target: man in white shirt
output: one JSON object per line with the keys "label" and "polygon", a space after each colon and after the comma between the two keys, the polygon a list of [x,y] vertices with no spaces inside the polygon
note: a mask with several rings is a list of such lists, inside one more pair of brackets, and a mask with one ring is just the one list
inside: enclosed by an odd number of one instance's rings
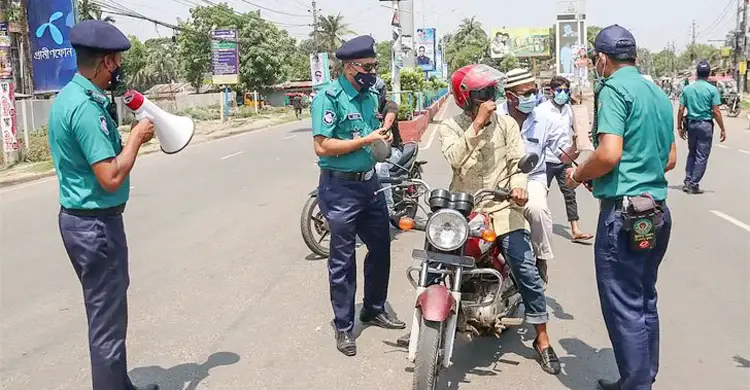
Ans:
{"label": "man in white shirt", "polygon": [[[558,186],[565,199],[566,211],[571,230],[571,238],[573,242],[584,243],[591,240],[593,236],[581,230],[578,223],[579,218],[577,207],[576,192],[566,186],[566,170],[571,167],[570,163],[565,164],[557,157],[562,152],[546,149],[545,153],[546,161],[547,187],[551,187],[553,179],[557,180]],[[553,93],[553,98],[539,105],[538,109],[545,112],[548,117],[558,122],[559,130],[554,131],[555,134],[560,134],[565,138],[565,142],[576,146],[576,133],[572,131],[573,121],[573,116],[570,104],[571,92],[570,82],[565,77],[557,76],[550,81],[550,87]]]}
{"label": "man in white shirt", "polygon": [[528,176],[527,190],[529,199],[524,209],[524,214],[531,227],[531,239],[540,275],[546,284],[548,280],[547,269],[547,262],[554,258],[551,243],[553,231],[552,216],[547,204],[548,189],[546,167],[546,149],[556,154],[561,163],[569,163],[579,155],[577,149],[565,135],[551,110],[544,110],[542,105],[537,106],[538,92],[535,76],[526,69],[517,68],[507,73],[506,96],[507,102],[498,108],[498,113],[511,116],[519,125],[526,153],[534,153],[540,156],[540,162]]}

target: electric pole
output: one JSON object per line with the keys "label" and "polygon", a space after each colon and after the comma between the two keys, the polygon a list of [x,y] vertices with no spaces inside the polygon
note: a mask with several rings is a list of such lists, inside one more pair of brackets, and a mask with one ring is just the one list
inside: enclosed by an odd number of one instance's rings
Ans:
{"label": "electric pole", "polygon": [[317,29],[318,21],[318,12],[316,0],[312,0],[312,7],[313,23],[312,28],[313,26],[313,36],[314,52],[313,54],[317,55],[318,53],[318,27]]}
{"label": "electric pole", "polygon": [[392,75],[391,88],[394,95],[395,102],[400,105],[401,101],[400,70],[403,64],[403,55],[401,43],[402,36],[401,17],[398,0],[392,1],[393,13],[391,22],[393,37],[392,51],[391,55],[392,61]]}
{"label": "electric pole", "polygon": [[2,68],[0,75],[0,97],[4,100],[3,105],[7,105],[11,108],[0,113],[0,136],[2,144],[3,160],[6,165],[12,164],[20,159],[20,152],[19,143],[17,138],[16,117],[14,109],[15,105],[14,89],[15,89],[12,63],[11,58],[11,35],[9,11],[11,7],[11,0],[0,0],[0,45],[3,49],[0,53],[3,57],[0,62],[4,64],[8,64],[9,68]]}
{"label": "electric pole", "polygon": [[405,37],[409,47],[404,49],[409,51],[404,53],[404,66],[409,67],[415,66],[415,60],[414,39],[415,35],[414,18],[414,0],[401,0],[399,3],[399,16],[402,28],[402,36]]}
{"label": "electric pole", "polygon": [[696,28],[697,28],[695,19],[694,21],[693,19],[691,28],[692,32],[691,54],[691,60],[694,68],[695,67],[697,60],[695,47],[696,49],[696,41],[697,33]]}
{"label": "electric pole", "polygon": [[739,67],[742,71],[739,75],[738,81],[739,93],[741,94],[745,92],[745,85],[747,69],[747,10],[748,0],[743,0],[740,10],[741,13],[740,18],[741,20],[739,34],[739,60],[738,64],[743,64],[744,66]]}

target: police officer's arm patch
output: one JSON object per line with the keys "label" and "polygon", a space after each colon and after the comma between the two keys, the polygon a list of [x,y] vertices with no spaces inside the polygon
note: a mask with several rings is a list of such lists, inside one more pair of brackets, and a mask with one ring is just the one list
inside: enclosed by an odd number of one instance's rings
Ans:
{"label": "police officer's arm patch", "polygon": [[326,125],[330,125],[334,123],[336,119],[336,116],[333,110],[326,110],[323,115],[323,121]]}
{"label": "police officer's arm patch", "polygon": [[104,116],[100,116],[99,118],[100,122],[100,127],[103,133],[109,136],[108,124],[106,119]]}

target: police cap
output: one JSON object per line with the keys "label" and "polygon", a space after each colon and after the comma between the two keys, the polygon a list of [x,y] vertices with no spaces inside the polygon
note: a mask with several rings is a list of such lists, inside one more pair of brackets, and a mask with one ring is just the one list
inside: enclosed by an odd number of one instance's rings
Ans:
{"label": "police cap", "polygon": [[370,35],[363,35],[352,39],[346,42],[337,50],[335,54],[337,59],[344,61],[365,58],[376,58],[375,45],[375,41]]}
{"label": "police cap", "polygon": [[117,28],[113,25],[104,21],[92,20],[87,20],[79,23],[72,27],[70,34],[70,39],[71,45],[75,48],[84,48],[96,51],[105,52],[123,52],[129,50],[131,45],[127,37]]}
{"label": "police cap", "polygon": [[602,29],[597,36],[594,43],[594,49],[599,53],[603,53],[617,60],[634,60],[637,56],[637,47],[635,37],[626,29],[616,24]]}
{"label": "police cap", "polygon": [[697,65],[696,72],[698,76],[702,77],[706,77],[710,75],[711,69],[709,62],[705,60],[701,60]]}

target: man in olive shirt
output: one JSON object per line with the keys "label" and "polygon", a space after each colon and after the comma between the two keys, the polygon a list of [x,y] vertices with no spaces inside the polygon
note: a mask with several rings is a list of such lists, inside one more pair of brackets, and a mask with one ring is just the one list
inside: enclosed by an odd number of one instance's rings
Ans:
{"label": "man in olive shirt", "polygon": [[[697,66],[697,81],[685,88],[680,99],[680,107],[678,113],[678,128],[680,136],[688,141],[689,152],[686,163],[686,174],[683,189],[685,193],[698,194],[704,192],[699,188],[699,183],[705,173],[713,141],[714,119],[721,129],[720,139],[723,143],[726,139],[726,133],[720,108],[721,102],[721,97],[716,87],[707,81],[712,69],[707,61],[701,61]],[[687,108],[687,116],[684,115]]]}
{"label": "man in olive shirt", "polygon": [[[60,210],[59,226],[65,248],[82,286],[88,323],[93,390],[131,390],[135,389],[127,374],[126,332],[127,328],[128,250],[122,215],[129,197],[129,175],[134,165],[139,148],[153,137],[153,124],[147,119],[134,126],[124,148],[116,125],[108,109],[110,101],[104,96],[104,90],[117,88],[123,52],[131,48],[128,40],[114,25],[99,21],[84,21],[74,26],[70,33],[70,41],[76,52],[78,72],[53,101],[49,121],[49,140],[52,157],[59,183]],[[141,389],[156,390],[157,386],[151,385]]]}
{"label": "man in olive shirt", "polygon": [[581,166],[567,171],[568,187],[575,188],[581,183],[592,183],[594,196],[600,200],[600,212],[595,245],[595,268],[601,306],[621,378],[616,382],[599,381],[599,387],[605,390],[650,390],[657,374],[659,361],[659,323],[656,286],[658,268],[667,250],[672,224],[669,209],[666,204],[668,185],[665,172],[674,168],[676,157],[674,138],[674,120],[671,102],[659,87],[642,77],[635,66],[637,51],[635,39],[629,31],[617,25],[604,28],[597,36],[594,47],[596,54],[595,70],[600,79],[597,89],[593,137],[596,150]]}
{"label": "man in olive shirt", "polygon": [[362,36],[346,41],[336,52],[337,58],[343,62],[343,74],[317,95],[312,103],[312,122],[315,153],[319,156],[320,176],[318,191],[320,208],[329,223],[331,233],[329,267],[330,296],[334,314],[333,326],[338,350],[348,357],[357,353],[353,331],[355,316],[356,270],[355,244],[358,235],[368,248],[364,263],[364,300],[360,318],[363,323],[390,329],[403,329],[406,325],[385,310],[390,270],[390,233],[388,216],[384,196],[376,193],[380,185],[374,170],[375,162],[369,146],[377,140],[391,141],[391,137],[381,128],[377,115],[378,102],[377,93],[370,91],[376,81],[377,63],[373,37]]}

